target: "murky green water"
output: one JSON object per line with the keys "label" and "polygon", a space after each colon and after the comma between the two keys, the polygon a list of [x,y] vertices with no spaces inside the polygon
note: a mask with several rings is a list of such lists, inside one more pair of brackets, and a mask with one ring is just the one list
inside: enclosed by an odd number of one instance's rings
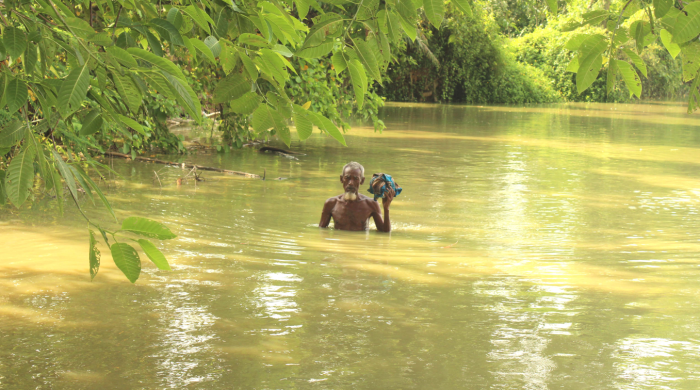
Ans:
{"label": "murky green water", "polygon": [[[202,154],[186,158],[201,164],[289,178],[263,181],[205,172],[206,181],[175,186],[182,169],[114,160],[114,168],[125,177],[105,186],[121,217],[139,215],[165,221],[180,237],[160,245],[175,269],[166,273],[145,262],[141,278],[135,286],[120,275],[102,245],[103,266],[95,282],[89,282],[85,223],[70,212],[63,218],[34,211],[0,220],[0,389],[294,389],[698,389],[700,379],[700,116],[687,116],[679,105],[572,105],[522,108],[394,105],[383,110],[388,129],[381,137],[366,129],[354,129],[348,136],[348,149],[318,135],[294,149],[307,153],[297,161],[247,150],[230,154]],[[393,233],[354,233],[317,229],[323,200],[340,192],[340,168],[352,159],[364,164],[368,174],[382,171],[394,175],[405,190],[392,204]],[[162,190],[152,171],[158,170]]]}

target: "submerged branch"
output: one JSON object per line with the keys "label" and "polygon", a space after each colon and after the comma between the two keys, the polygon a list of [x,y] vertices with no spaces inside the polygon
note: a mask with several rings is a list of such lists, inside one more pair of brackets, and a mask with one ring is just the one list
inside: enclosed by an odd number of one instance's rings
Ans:
{"label": "submerged branch", "polygon": [[[136,156],[136,160],[149,162],[170,165],[179,166],[183,166],[189,168],[195,168],[198,170],[202,170],[220,172],[234,174],[244,176],[250,178],[260,178],[260,175],[240,171],[228,170],[219,168],[196,165],[197,164],[181,163],[175,162]],[[127,159],[131,159],[132,155],[115,152],[107,151],[104,155],[123,158]]]}

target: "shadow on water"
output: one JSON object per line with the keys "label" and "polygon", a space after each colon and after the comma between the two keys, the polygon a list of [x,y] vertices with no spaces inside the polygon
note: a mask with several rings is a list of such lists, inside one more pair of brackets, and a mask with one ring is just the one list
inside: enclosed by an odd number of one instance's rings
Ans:
{"label": "shadow on water", "polygon": [[[179,237],[160,244],[174,270],[162,272],[144,260],[141,279],[133,286],[120,275],[101,242],[102,267],[95,281],[89,282],[85,225],[75,214],[48,220],[38,209],[21,214],[21,222],[0,222],[0,318],[0,388],[214,388],[370,388],[632,388],[655,387],[692,388],[700,380],[698,306],[700,181],[694,168],[700,162],[694,122],[666,106],[463,107],[390,105],[383,113],[389,129],[381,136],[361,127],[348,134],[348,149],[320,135],[292,146],[307,154],[296,161],[246,150],[228,154],[201,154],[186,157],[200,164],[290,178],[283,181],[261,181],[208,173],[204,183],[176,186],[181,169],[114,160],[114,167],[123,177],[104,186],[121,219],[132,214],[164,221]],[[339,169],[349,160],[360,160],[369,172],[390,172],[405,189],[392,206],[393,233],[325,231],[316,227],[323,199],[337,194]],[[633,119],[603,113],[607,108],[644,113]],[[672,135],[658,123],[665,117],[676,124]],[[85,202],[89,212],[108,220],[106,212]],[[156,169],[162,183],[153,180]]]}

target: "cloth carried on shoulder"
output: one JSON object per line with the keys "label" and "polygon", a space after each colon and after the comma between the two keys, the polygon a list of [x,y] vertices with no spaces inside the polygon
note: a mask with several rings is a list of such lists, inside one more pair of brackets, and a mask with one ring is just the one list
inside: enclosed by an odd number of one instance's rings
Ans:
{"label": "cloth carried on shoulder", "polygon": [[368,192],[374,195],[375,202],[379,198],[384,198],[384,193],[391,187],[395,192],[395,196],[397,196],[401,193],[402,189],[393,179],[391,175],[386,174],[382,173],[375,173],[370,181],[370,186]]}

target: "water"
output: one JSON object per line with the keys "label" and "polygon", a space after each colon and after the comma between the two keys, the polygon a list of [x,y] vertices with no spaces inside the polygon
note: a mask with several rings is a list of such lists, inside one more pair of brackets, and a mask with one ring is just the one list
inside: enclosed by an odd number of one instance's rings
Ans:
{"label": "water", "polygon": [[[0,389],[148,389],[163,388],[232,389],[559,389],[697,389],[700,385],[700,174],[700,117],[686,115],[678,105],[569,105],[523,107],[486,107],[391,105],[382,114],[389,128],[382,136],[358,127],[347,136],[348,149],[318,134],[302,145],[295,141],[294,149],[306,153],[297,160],[246,150],[229,154],[199,154],[185,158],[203,165],[267,174],[266,182],[206,172],[204,182],[175,186],[182,169],[114,160],[114,169],[124,177],[102,185],[122,219],[133,214],[164,221],[179,237],[160,244],[174,271],[160,271],[145,260],[140,280],[133,286],[116,269],[102,244],[102,267],[94,282],[89,282],[86,224],[70,210],[63,218],[40,207],[0,218]],[[393,233],[325,231],[317,228],[324,199],[340,193],[340,168],[351,159],[363,163],[367,171],[391,173],[404,189],[391,206]],[[108,214],[84,201],[90,214],[107,222]],[[163,188],[153,176],[157,169]]]}

